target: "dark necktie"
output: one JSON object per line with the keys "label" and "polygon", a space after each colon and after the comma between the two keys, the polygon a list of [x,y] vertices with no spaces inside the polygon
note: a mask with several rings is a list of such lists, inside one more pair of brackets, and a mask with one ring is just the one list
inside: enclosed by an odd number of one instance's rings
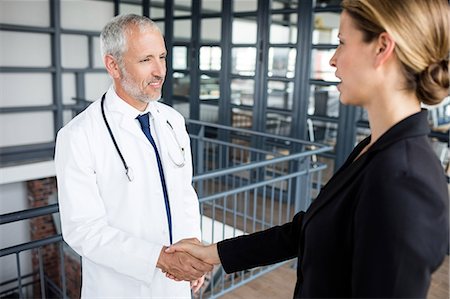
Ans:
{"label": "dark necktie", "polygon": [[161,183],[163,191],[167,217],[169,229],[170,243],[171,244],[173,243],[172,234],[172,227],[171,214],[168,193],[165,178],[162,165],[161,159],[155,142],[152,136],[150,130],[149,115],[148,113],[141,115],[140,114],[137,118],[145,135],[153,147],[155,152]]}

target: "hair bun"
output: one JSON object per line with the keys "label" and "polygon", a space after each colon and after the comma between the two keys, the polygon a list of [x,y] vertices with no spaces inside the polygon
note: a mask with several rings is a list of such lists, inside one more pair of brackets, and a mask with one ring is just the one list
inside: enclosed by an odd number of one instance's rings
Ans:
{"label": "hair bun", "polygon": [[449,59],[443,59],[442,61],[435,63],[429,65],[425,70],[418,74],[417,81],[417,88],[416,93],[419,100],[428,105],[435,105],[440,103],[449,93]]}

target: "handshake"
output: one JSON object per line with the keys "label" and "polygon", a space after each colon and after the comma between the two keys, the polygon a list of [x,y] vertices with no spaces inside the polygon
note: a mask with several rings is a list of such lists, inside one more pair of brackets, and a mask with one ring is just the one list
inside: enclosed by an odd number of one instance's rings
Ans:
{"label": "handshake", "polygon": [[169,247],[163,247],[158,260],[157,265],[166,275],[169,278],[178,281],[190,281],[192,290],[197,293],[204,281],[204,275],[208,272],[212,271],[214,265],[220,264],[220,259],[218,253],[216,244],[204,245],[196,238],[182,240]]}

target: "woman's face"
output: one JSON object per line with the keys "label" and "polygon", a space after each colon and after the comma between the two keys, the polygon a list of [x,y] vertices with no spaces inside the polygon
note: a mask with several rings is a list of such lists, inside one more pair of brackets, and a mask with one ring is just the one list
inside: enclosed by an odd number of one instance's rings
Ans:
{"label": "woman's face", "polygon": [[364,106],[369,98],[375,94],[374,81],[374,62],[376,51],[375,42],[363,42],[363,32],[355,26],[353,20],[348,13],[344,10],[341,15],[338,38],[340,39],[339,45],[330,61],[330,65],[337,68],[335,74],[341,81],[337,86],[340,93],[340,101],[344,104]]}

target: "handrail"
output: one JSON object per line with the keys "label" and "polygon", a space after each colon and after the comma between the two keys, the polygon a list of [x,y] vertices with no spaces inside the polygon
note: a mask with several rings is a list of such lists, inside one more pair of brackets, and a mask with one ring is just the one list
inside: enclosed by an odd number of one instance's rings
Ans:
{"label": "handrail", "polygon": [[0,225],[18,221],[32,218],[42,216],[59,212],[59,207],[57,203],[56,203],[54,204],[53,204],[41,207],[33,208],[5,214],[0,215]]}

